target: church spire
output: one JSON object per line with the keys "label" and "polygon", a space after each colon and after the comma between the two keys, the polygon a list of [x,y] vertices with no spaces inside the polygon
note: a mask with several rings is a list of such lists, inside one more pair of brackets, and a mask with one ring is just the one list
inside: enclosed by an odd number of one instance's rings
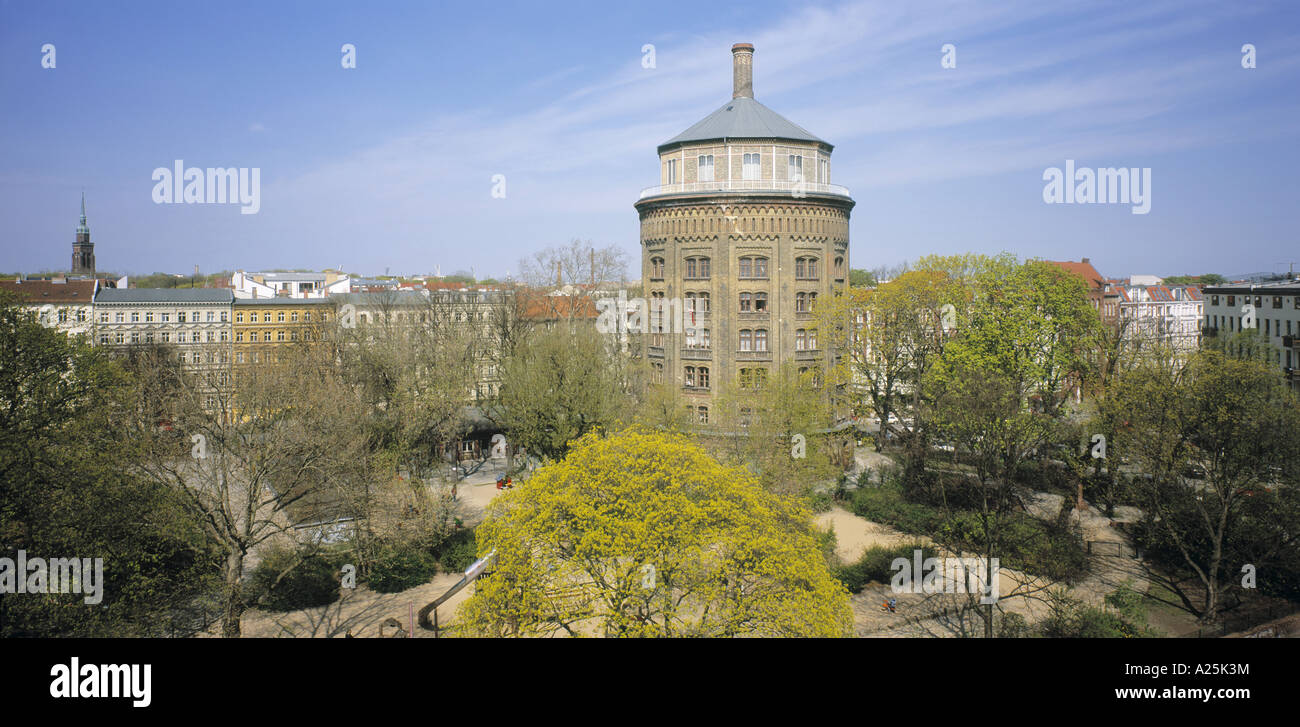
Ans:
{"label": "church spire", "polygon": [[89,234],[86,215],[84,191],[83,190],[81,202],[81,210],[80,223],[77,229],[77,234]]}

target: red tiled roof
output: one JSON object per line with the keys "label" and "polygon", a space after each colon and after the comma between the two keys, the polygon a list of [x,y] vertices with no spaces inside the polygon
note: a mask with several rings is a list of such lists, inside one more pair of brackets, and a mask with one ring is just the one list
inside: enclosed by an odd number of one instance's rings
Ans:
{"label": "red tiled roof", "polygon": [[27,302],[32,304],[53,303],[69,304],[74,303],[92,303],[94,298],[96,279],[59,282],[48,280],[8,280],[0,281],[0,289],[16,293]]}
{"label": "red tiled roof", "polygon": [[1095,291],[1102,290],[1107,280],[1094,268],[1090,262],[1056,261],[1044,261],[1050,264],[1055,265],[1082,278],[1091,290]]}

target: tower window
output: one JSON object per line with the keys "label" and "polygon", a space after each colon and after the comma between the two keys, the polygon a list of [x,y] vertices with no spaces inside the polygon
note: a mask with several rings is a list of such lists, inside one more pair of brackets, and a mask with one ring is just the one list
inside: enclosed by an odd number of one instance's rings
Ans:
{"label": "tower window", "polygon": [[760,154],[756,153],[743,153],[742,180],[759,180],[761,177]]}
{"label": "tower window", "polygon": [[802,163],[803,159],[802,155],[790,154],[788,158],[788,179],[792,181],[798,181],[802,180],[803,171],[803,167]]}
{"label": "tower window", "polygon": [[702,182],[709,182],[714,181],[714,159],[713,155],[699,155],[697,162],[698,180]]}

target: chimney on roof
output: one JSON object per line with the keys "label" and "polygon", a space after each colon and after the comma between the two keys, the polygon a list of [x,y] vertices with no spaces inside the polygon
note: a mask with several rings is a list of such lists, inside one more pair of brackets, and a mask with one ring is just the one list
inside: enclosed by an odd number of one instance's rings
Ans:
{"label": "chimney on roof", "polygon": [[752,60],[755,47],[749,43],[737,43],[732,46],[733,60],[733,99],[741,97],[753,98],[752,67]]}
{"label": "chimney on roof", "polygon": [[1084,256],[1081,260],[1082,263],[1086,264],[1090,263],[1090,259]]}

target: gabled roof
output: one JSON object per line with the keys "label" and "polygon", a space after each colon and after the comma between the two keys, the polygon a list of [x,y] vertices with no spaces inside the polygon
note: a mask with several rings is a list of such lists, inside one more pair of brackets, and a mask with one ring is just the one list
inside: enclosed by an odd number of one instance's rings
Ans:
{"label": "gabled roof", "polygon": [[784,139],[819,143],[832,147],[828,143],[755,100],[747,97],[738,97],[732,99],[703,119],[658,147],[660,153],[671,147],[688,142],[727,139]]}
{"label": "gabled roof", "polygon": [[1104,288],[1107,281],[1088,261],[1077,262],[1071,261],[1044,261],[1057,266],[1084,279],[1090,290],[1096,291]]}

